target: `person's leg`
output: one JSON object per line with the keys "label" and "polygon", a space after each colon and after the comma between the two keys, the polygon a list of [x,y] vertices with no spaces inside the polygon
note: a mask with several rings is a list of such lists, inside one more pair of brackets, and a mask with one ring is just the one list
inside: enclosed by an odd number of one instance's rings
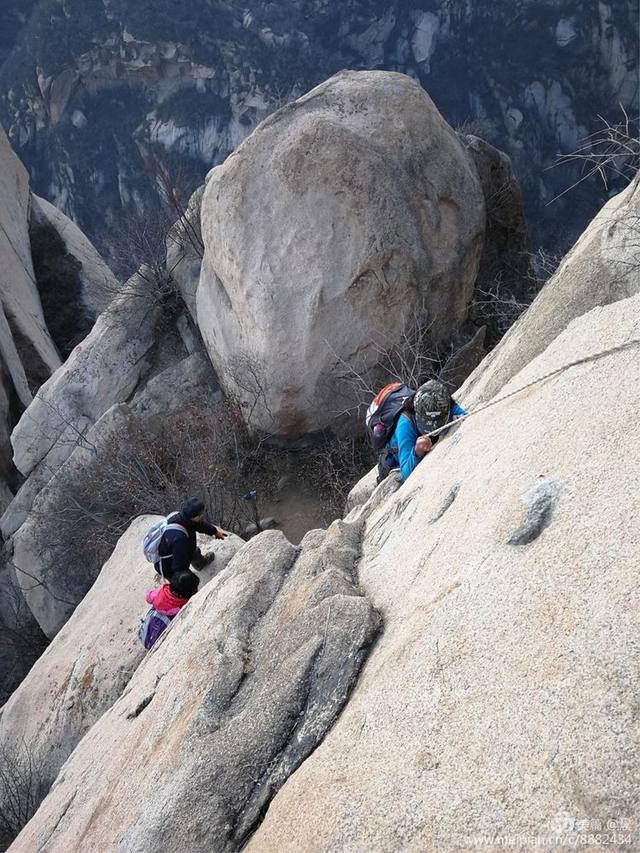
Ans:
{"label": "person's leg", "polygon": [[202,554],[200,548],[197,548],[192,558],[191,563],[192,567],[197,571],[202,569],[215,560],[215,552],[212,552],[206,556]]}

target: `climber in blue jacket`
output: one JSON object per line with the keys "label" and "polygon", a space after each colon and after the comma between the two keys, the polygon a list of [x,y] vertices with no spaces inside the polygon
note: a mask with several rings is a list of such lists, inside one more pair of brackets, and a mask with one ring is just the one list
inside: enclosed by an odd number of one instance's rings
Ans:
{"label": "climber in blue jacket", "polygon": [[428,433],[443,426],[450,421],[466,414],[465,410],[453,400],[444,385],[433,379],[419,387],[412,401],[406,404],[388,441],[386,447],[395,455],[397,464],[390,467],[399,467],[402,480],[406,480],[420,462],[427,454],[438,440],[439,436],[432,438],[428,437]]}

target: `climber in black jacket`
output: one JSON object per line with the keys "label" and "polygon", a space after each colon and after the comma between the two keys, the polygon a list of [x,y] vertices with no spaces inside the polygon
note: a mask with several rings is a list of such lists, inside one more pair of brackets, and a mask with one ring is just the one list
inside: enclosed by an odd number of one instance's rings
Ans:
{"label": "climber in black jacket", "polygon": [[214,554],[204,558],[197,545],[196,532],[224,539],[227,535],[222,529],[204,520],[204,504],[200,499],[191,497],[186,500],[179,511],[171,514],[167,517],[168,527],[163,536],[158,549],[161,560],[154,564],[155,570],[169,580],[175,573],[189,570],[192,563],[195,569],[200,569],[212,561]]}

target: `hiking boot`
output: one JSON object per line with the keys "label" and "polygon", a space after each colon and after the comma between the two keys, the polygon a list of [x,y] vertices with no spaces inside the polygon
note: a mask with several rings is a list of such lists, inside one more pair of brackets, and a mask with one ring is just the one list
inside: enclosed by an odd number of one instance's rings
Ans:
{"label": "hiking boot", "polygon": [[191,561],[191,564],[196,571],[200,571],[212,563],[215,559],[215,552],[212,552],[205,556],[199,549],[194,555]]}

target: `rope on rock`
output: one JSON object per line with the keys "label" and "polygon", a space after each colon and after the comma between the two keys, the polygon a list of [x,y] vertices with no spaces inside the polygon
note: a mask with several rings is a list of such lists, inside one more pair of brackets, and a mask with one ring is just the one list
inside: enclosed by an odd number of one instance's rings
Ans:
{"label": "rope on rock", "polygon": [[434,437],[446,431],[455,425],[479,413],[508,399],[573,367],[588,363],[629,348],[640,343],[640,338],[635,338],[616,346],[590,355],[561,366],[502,396],[491,400],[466,414],[458,417],[443,426],[425,434],[428,438]]}

